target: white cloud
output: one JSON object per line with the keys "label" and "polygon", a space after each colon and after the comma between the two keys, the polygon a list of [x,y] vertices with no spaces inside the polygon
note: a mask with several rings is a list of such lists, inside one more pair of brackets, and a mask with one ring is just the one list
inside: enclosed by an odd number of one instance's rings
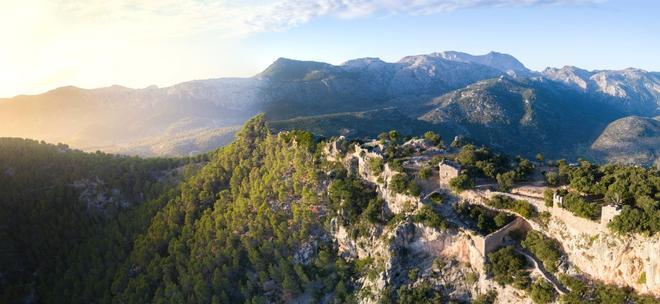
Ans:
{"label": "white cloud", "polygon": [[[194,67],[187,68],[184,63],[177,61],[182,48],[201,40],[212,40],[218,44],[229,44],[243,37],[262,32],[280,31],[301,25],[320,17],[349,18],[362,18],[375,15],[404,14],[432,14],[477,7],[494,7],[590,4],[601,0],[273,0],[269,1],[249,0],[239,1],[223,0],[16,0],[1,0],[0,6],[0,97],[25,92],[37,92],[57,85],[70,84],[93,86],[116,82],[132,84],[146,82],[168,83],[176,77],[197,75]],[[180,70],[156,71],[163,63],[180,65]],[[130,82],[131,77],[144,80]],[[226,55],[219,50],[218,56]]]}

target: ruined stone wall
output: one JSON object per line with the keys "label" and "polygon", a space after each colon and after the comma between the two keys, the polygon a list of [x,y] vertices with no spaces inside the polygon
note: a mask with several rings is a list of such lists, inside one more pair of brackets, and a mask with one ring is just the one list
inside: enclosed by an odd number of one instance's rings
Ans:
{"label": "ruined stone wall", "polygon": [[386,202],[387,209],[393,214],[413,212],[422,205],[421,199],[418,197],[394,192],[388,188],[389,183],[392,177],[399,173],[390,169],[388,164],[384,164],[384,168],[380,175],[373,175],[369,167],[368,162],[369,158],[384,158],[380,154],[366,150],[357,145],[355,147],[355,152],[348,157],[348,161],[353,161],[357,160],[357,172],[362,178],[376,185],[378,193]]}
{"label": "ruined stone wall", "polygon": [[460,170],[448,164],[443,163],[439,163],[439,181],[440,185],[448,185],[451,179],[456,177],[460,174]]}
{"label": "ruined stone wall", "polygon": [[509,235],[511,232],[518,231],[528,231],[532,229],[530,225],[527,221],[520,217],[516,217],[513,221],[505,226],[494,232],[488,235],[484,239],[484,253],[487,254],[495,250],[503,245],[505,241],[505,237]]}

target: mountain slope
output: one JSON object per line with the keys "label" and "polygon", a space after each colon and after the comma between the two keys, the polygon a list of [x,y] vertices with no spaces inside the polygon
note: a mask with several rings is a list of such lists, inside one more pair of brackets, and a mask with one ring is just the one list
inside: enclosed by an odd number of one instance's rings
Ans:
{"label": "mountain slope", "polygon": [[[479,56],[449,51],[424,55],[408,56],[396,62],[385,62],[377,58],[358,58],[339,65],[279,58],[262,72],[250,78],[229,78],[192,81],[164,88],[130,89],[118,86],[89,90],[70,87],[60,88],[43,94],[0,100],[0,136],[33,138],[53,142],[62,142],[88,151],[98,150],[147,156],[162,155],[189,155],[210,150],[229,141],[236,126],[258,113],[265,113],[270,121],[286,130],[286,124],[309,128],[318,134],[372,134],[395,129],[414,131],[419,123],[445,135],[468,135],[481,142],[522,153],[533,153],[527,147],[545,148],[564,157],[573,158],[583,154],[608,122],[628,115],[651,116],[660,114],[660,74],[636,69],[616,71],[587,71],[575,67],[549,68],[542,73],[532,72],[511,55],[492,52]],[[469,86],[479,81],[492,80],[509,74],[516,84],[480,89]],[[383,113],[381,109],[394,109],[399,117]],[[525,93],[535,97],[525,105]],[[474,93],[473,97],[458,95]],[[331,119],[324,124],[319,119]]]}
{"label": "mountain slope", "polygon": [[609,103],[618,107],[622,110],[630,114],[643,115],[656,115],[660,114],[660,78],[657,73],[651,73],[638,69],[629,68],[624,70],[617,71],[609,70],[591,72],[570,66],[566,66],[560,69],[548,68],[543,71],[543,75],[550,79],[558,81],[585,92],[593,93],[595,98],[600,98],[604,102]]}
{"label": "mountain slope", "polygon": [[[91,154],[69,149],[63,145],[51,145],[29,140],[0,138],[0,241],[0,303],[19,303],[18,299],[32,293],[32,302],[45,302],[43,286],[51,286],[66,279],[74,264],[88,271],[90,267],[84,267],[87,262],[94,265],[100,273],[105,273],[103,268],[111,268],[122,256],[115,246],[129,246],[136,231],[145,226],[153,210],[164,203],[158,199],[181,178],[178,169],[185,163],[181,159],[151,159],[147,160],[96,153]],[[76,260],[82,251],[85,259]],[[60,302],[70,302],[71,297]],[[83,270],[75,275],[84,275]]]}
{"label": "mountain slope", "polygon": [[457,130],[479,142],[507,151],[512,154],[531,155],[540,152],[557,157],[566,157],[574,154],[581,144],[593,141],[607,123],[621,115],[615,109],[595,102],[587,95],[570,89],[558,83],[541,79],[513,79],[506,76],[495,79],[481,81],[437,98],[433,102],[434,109],[421,116],[421,120]]}
{"label": "mountain slope", "polygon": [[496,52],[490,52],[484,55],[473,55],[461,52],[451,51],[435,53],[438,56],[448,60],[481,64],[495,68],[512,76],[519,76],[526,77],[534,74],[531,70],[527,69],[523,64],[514,57],[508,54],[504,54]]}
{"label": "mountain slope", "polygon": [[362,112],[349,112],[321,115],[310,116],[269,122],[269,126],[275,131],[299,129],[297,130],[306,130],[320,136],[328,137],[340,135],[353,138],[374,138],[382,132],[394,129],[406,135],[417,135],[422,134],[426,131],[434,129],[435,126],[428,123],[407,117],[394,108],[388,108],[386,109],[374,110]]}
{"label": "mountain slope", "polygon": [[660,165],[660,120],[658,117],[654,118],[649,118],[633,116],[623,118],[619,119],[609,124],[599,137],[595,140],[591,146],[591,150],[599,157],[607,161],[615,162],[650,165],[653,164]]}

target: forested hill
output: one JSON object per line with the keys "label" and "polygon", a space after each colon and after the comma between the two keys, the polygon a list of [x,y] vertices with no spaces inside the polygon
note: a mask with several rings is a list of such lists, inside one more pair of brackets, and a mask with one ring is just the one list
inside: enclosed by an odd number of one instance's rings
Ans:
{"label": "forested hill", "polygon": [[[45,145],[30,141],[4,140],[0,162],[2,177],[2,227],[2,250],[1,303],[12,303],[24,299],[46,303],[221,303],[263,302],[267,299],[290,300],[297,297],[316,298],[335,290],[341,299],[350,287],[351,268],[337,259],[331,242],[318,218],[325,194],[321,190],[313,153],[315,146],[309,133],[297,132],[270,134],[263,117],[259,116],[247,122],[232,144],[208,154],[208,162],[196,173],[169,190],[152,179],[152,172],[182,165],[178,160],[146,160],[72,151],[63,146]],[[130,204],[104,216],[92,215],[73,184],[80,179],[94,180],[97,176],[104,181],[103,188],[115,189]],[[296,254],[302,248],[313,248],[313,254]]]}
{"label": "forested hill", "polygon": [[[174,184],[178,175],[174,169],[183,165],[186,159],[143,159],[97,153],[92,154],[70,149],[64,145],[52,145],[24,139],[2,138],[0,142],[0,241],[0,303],[15,303],[18,297],[41,297],[51,292],[54,283],[64,278],[64,270],[76,263],[86,268],[85,263],[111,263],[117,252],[103,250],[114,244],[105,241],[129,243],[124,237],[130,237],[130,231],[146,219],[134,217],[152,204],[144,203],[160,196],[164,190]],[[85,260],[76,261],[75,256],[85,252]],[[98,270],[110,265],[98,264]],[[74,275],[79,277],[87,273],[82,271]],[[92,257],[99,260],[91,262]]]}

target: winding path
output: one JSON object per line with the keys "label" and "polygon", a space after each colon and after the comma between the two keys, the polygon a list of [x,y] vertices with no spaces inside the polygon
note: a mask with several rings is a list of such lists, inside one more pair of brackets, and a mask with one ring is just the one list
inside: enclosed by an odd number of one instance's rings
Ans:
{"label": "winding path", "polygon": [[537,261],[535,257],[531,254],[517,245],[513,247],[516,252],[524,256],[533,263],[534,267],[541,275],[547,282],[549,282],[558,293],[563,294],[567,293],[567,291],[557,280],[554,276],[546,271],[543,265],[540,261]]}

